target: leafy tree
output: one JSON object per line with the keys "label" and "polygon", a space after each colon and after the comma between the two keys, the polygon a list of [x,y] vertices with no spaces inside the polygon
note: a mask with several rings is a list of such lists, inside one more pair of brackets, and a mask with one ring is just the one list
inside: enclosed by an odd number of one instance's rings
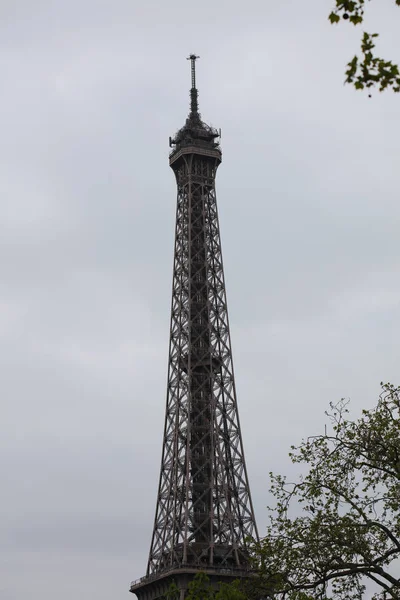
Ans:
{"label": "leafy tree", "polygon": [[220,583],[218,590],[215,595],[215,600],[248,600],[244,590],[243,583],[239,580],[235,580],[230,583]]}
{"label": "leafy tree", "polygon": [[[364,411],[357,421],[349,421],[347,403],[343,399],[326,413],[332,422],[322,435],[308,438],[290,452],[292,462],[306,465],[308,472],[295,483],[289,483],[285,477],[271,474],[272,492],[277,501],[266,536],[255,549],[261,576],[258,586],[274,584],[277,599],[298,600],[355,600],[367,597],[376,600],[400,599],[400,389],[388,384],[382,384],[382,391],[375,409]],[[364,595],[368,579],[375,593]]]}
{"label": "leafy tree", "polygon": [[[241,581],[235,580],[230,583],[220,583],[217,590],[212,584],[208,576],[205,573],[201,572],[196,574],[192,581],[188,584],[188,589],[185,600],[247,600],[247,597],[242,589]],[[179,600],[180,595],[179,590],[175,583],[171,583],[164,600]]]}
{"label": "leafy tree", "polygon": [[174,580],[170,585],[165,595],[162,596],[162,600],[179,600],[180,596],[180,591],[178,587],[175,582]]}
{"label": "leafy tree", "polygon": [[188,589],[186,600],[213,600],[215,597],[215,592],[210,581],[208,576],[205,573],[199,572],[189,584]]}
{"label": "leafy tree", "polygon": [[[374,55],[375,42],[379,34],[375,33],[371,34],[364,32],[361,43],[361,58],[356,56],[347,64],[346,77],[345,82],[353,84],[355,88],[360,90],[375,87],[382,91],[390,87],[395,92],[400,92],[400,74],[398,65]],[[335,0],[335,9],[329,14],[329,19],[332,24],[338,23],[342,20],[346,20],[356,26],[362,24],[364,20],[365,5],[370,0]],[[394,0],[395,4],[400,6],[400,0]]]}

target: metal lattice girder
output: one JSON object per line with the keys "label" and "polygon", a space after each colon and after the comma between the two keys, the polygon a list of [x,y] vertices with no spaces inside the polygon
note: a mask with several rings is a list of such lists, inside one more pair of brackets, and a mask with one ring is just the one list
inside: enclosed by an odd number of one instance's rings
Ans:
{"label": "metal lattice girder", "polygon": [[178,187],[168,377],[167,401],[162,460],[155,521],[147,572],[148,576],[173,568],[187,565],[236,568],[246,567],[248,562],[248,542],[257,535],[246,470],[237,407],[215,188],[216,171],[221,159],[220,151],[209,141],[216,136],[209,135],[209,140],[191,147],[190,143],[180,144],[171,155],[171,165],[175,173]]}

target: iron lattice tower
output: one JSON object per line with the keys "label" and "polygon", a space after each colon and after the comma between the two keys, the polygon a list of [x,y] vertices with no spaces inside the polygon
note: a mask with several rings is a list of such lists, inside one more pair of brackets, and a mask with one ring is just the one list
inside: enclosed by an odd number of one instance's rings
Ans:
{"label": "iron lattice tower", "polygon": [[190,112],[185,124],[171,141],[170,165],[175,174],[177,185],[177,205],[166,414],[160,477],[155,520],[146,576],[130,586],[139,599],[152,600],[164,594],[173,577],[181,591],[182,599],[189,580],[199,571],[206,571],[214,582],[249,575],[248,544],[257,534],[246,469],[237,406],[215,187],[216,170],[221,162],[220,133],[203,122],[199,113],[195,73],[196,55],[190,55],[191,69]]}

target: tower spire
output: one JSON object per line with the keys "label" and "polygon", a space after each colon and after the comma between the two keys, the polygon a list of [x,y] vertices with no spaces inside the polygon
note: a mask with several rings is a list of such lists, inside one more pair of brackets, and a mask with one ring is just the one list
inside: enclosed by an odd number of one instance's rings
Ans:
{"label": "tower spire", "polygon": [[186,59],[191,61],[191,82],[190,99],[191,97],[190,110],[191,116],[199,116],[198,107],[198,91],[196,87],[196,60],[201,57],[194,55],[196,54],[192,54]]}
{"label": "tower spire", "polygon": [[190,100],[190,111],[184,126],[177,132],[173,138],[169,137],[169,143],[170,147],[174,148],[173,152],[178,151],[185,146],[200,145],[214,150],[219,148],[218,138],[220,137],[220,132],[203,122],[199,113],[198,98],[198,91],[196,85],[196,60],[200,57],[192,53],[187,59],[191,61],[191,79]]}

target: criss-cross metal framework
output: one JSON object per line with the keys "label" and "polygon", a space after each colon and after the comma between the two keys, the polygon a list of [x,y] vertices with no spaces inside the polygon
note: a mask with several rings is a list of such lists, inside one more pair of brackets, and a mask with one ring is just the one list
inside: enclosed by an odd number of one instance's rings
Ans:
{"label": "criss-cross metal framework", "polygon": [[155,519],[146,578],[153,578],[172,569],[193,568],[248,569],[248,544],[257,534],[245,463],[237,406],[215,187],[216,172],[221,160],[218,132],[201,121],[195,84],[195,56],[191,55],[192,75],[191,110],[185,125],[170,142],[173,149],[170,155],[170,164],[175,174],[177,185],[177,205],[166,413],[160,476]]}

